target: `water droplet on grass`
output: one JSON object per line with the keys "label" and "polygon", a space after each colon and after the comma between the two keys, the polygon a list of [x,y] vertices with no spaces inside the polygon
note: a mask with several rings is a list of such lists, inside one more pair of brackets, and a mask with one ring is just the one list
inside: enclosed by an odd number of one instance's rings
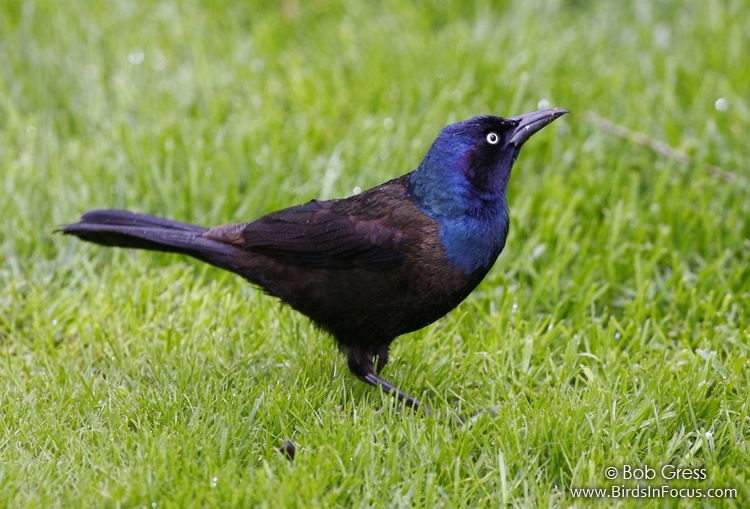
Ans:
{"label": "water droplet on grass", "polygon": [[144,50],[140,47],[136,46],[137,47],[132,48],[128,56],[129,62],[134,65],[138,65],[142,64],[145,58]]}
{"label": "water droplet on grass", "polygon": [[671,46],[672,35],[669,27],[663,24],[659,24],[654,27],[653,34],[653,39],[656,46],[663,48],[667,48]]}
{"label": "water droplet on grass", "polygon": [[719,111],[727,111],[729,107],[729,105],[728,101],[724,98],[720,98],[716,100],[715,104],[715,108]]}
{"label": "water droplet on grass", "polygon": [[257,59],[253,59],[250,63],[250,70],[255,73],[259,73],[263,71],[265,67],[265,61],[259,58],[255,58]]}
{"label": "water droplet on grass", "polygon": [[218,479],[217,477],[213,477],[211,480],[210,486],[213,488],[215,488],[216,487],[218,483]]}
{"label": "water droplet on grass", "polygon": [[542,110],[550,108],[550,102],[546,99],[540,99],[537,104],[538,110]]}
{"label": "water droplet on grass", "polygon": [[156,71],[162,71],[166,66],[167,61],[165,55],[160,51],[157,50],[153,53],[151,65],[151,68]]}

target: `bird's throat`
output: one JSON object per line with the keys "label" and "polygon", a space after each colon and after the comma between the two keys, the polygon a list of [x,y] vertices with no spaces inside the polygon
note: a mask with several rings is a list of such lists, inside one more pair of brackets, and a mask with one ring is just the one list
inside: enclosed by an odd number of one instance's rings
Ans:
{"label": "bird's throat", "polygon": [[440,226],[440,238],[447,260],[455,267],[461,270],[468,276],[487,271],[495,261],[504,247],[509,227],[508,211],[504,191],[496,196],[482,196],[459,172],[437,171],[433,168],[425,168],[424,165],[409,175],[409,193],[422,210],[438,222]]}
{"label": "bird's throat", "polygon": [[504,247],[509,229],[509,222],[507,209],[502,199],[502,203],[495,204],[496,210],[481,210],[482,214],[472,215],[468,214],[457,218],[437,218],[441,228],[440,235],[447,260],[455,267],[459,268],[468,276],[480,273],[484,274],[494,263]]}

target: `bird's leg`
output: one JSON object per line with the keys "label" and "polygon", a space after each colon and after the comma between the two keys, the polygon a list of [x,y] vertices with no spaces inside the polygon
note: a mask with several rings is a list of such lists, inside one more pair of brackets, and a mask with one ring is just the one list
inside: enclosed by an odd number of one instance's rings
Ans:
{"label": "bird's leg", "polygon": [[[346,350],[349,368],[359,379],[367,383],[380,388],[386,392],[393,395],[407,406],[415,410],[421,407],[429,416],[432,413],[430,408],[422,403],[414,397],[405,393],[386,380],[375,374],[374,369],[373,356],[368,352],[364,352],[359,348],[349,346]],[[378,367],[382,368],[388,360],[388,347],[378,347]]]}
{"label": "bird's leg", "polygon": [[381,344],[376,351],[377,361],[375,365],[375,370],[376,374],[380,374],[380,373],[384,368],[387,364],[389,359],[389,344]]}
{"label": "bird's leg", "polygon": [[430,407],[422,403],[414,397],[405,393],[386,380],[376,375],[374,372],[371,371],[363,375],[357,375],[361,380],[374,386],[379,387],[386,392],[397,397],[398,400],[414,410],[421,408],[429,415],[432,413]]}

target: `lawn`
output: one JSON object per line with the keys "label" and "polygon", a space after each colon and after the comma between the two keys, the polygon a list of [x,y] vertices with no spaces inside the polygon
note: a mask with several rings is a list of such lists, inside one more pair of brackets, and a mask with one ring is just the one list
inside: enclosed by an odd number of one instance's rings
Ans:
{"label": "lawn", "polygon": [[[193,0],[178,2],[4,0],[0,5],[0,403],[0,507],[519,507],[643,505],[643,496],[623,495],[622,488],[669,489],[644,505],[746,506],[750,501],[750,324],[750,143],[750,19],[749,0],[594,2],[583,0],[534,0],[526,2],[435,2],[432,8],[404,2],[313,1],[252,2]],[[396,341],[384,377],[431,405],[435,415],[415,414],[352,376],[332,340],[305,319],[239,278],[181,256],[100,248],[54,232],[91,208],[124,208],[207,225],[250,220],[272,210],[318,198],[343,197],[415,169],[441,127],[483,113],[510,116],[554,105],[571,111],[525,144],[508,190],[512,229],[504,253],[478,289],[448,317]],[[605,488],[616,501],[575,496],[577,487]],[[286,439],[297,447],[293,462],[278,450]],[[674,479],[677,467],[699,474],[697,479]],[[709,498],[709,489],[735,489]]]}

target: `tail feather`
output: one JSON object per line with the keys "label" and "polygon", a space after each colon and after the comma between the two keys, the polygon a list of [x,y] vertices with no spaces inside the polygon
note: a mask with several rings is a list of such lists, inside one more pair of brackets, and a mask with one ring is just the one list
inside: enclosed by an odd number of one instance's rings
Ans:
{"label": "tail feather", "polygon": [[231,270],[241,250],[237,247],[201,236],[208,228],[139,213],[120,210],[95,210],[84,213],[78,223],[66,225],[62,230],[63,234],[73,235],[83,240],[107,246],[142,249],[186,254],[220,267]]}
{"label": "tail feather", "polygon": [[159,227],[172,230],[199,231],[204,232],[206,228],[190,224],[140,213],[132,212],[124,210],[108,209],[106,210],[92,210],[84,213],[81,218],[78,224],[91,224],[133,226],[142,227],[146,226],[155,227]]}

